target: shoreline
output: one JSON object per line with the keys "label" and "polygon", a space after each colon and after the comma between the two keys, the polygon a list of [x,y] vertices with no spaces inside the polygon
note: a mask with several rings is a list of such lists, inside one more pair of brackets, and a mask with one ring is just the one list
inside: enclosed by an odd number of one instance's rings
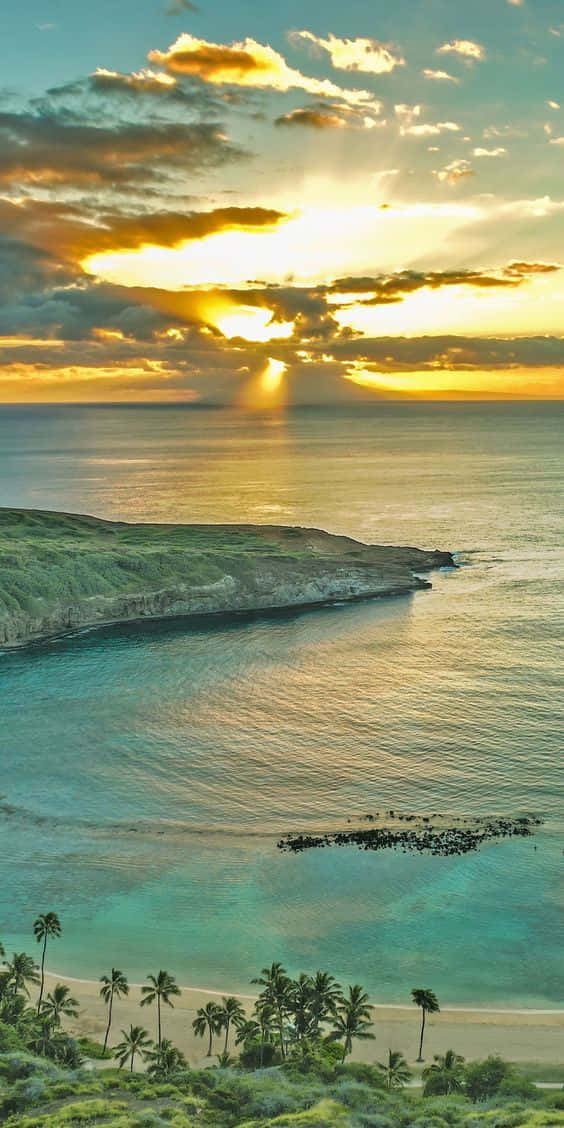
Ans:
{"label": "shoreline", "polygon": [[166,613],[126,618],[108,619],[33,638],[28,641],[0,645],[0,656],[46,648],[58,642],[67,642],[90,635],[105,632],[118,634],[122,631],[150,626],[162,626],[180,630],[195,626],[234,621],[249,622],[256,619],[284,617],[313,611],[363,603],[390,598],[396,599],[401,596],[408,598],[417,593],[432,590],[432,583],[421,579],[420,585],[412,588],[400,587],[352,595],[342,595],[304,602],[292,602],[255,607],[189,612],[185,614],[171,615]]}
{"label": "shoreline", "polygon": [[[438,1014],[428,1016],[425,1047],[426,1062],[432,1061],[433,1055],[452,1048],[469,1060],[484,1058],[490,1054],[499,1054],[507,1060],[556,1066],[561,1059],[564,1040],[564,1009],[516,1009],[444,1006]],[[197,1010],[210,1000],[231,994],[243,1001],[249,1013],[256,996],[245,993],[202,989],[198,987],[181,986],[182,996],[176,1000],[174,1008],[163,1008],[163,1023],[165,1034],[185,1055],[191,1066],[214,1065],[217,1052],[224,1047],[222,1038],[217,1038],[214,1056],[207,1058],[205,1040],[195,1037],[191,1026]],[[381,1058],[388,1048],[400,1049],[411,1064],[415,1063],[418,1047],[419,1013],[415,1005],[375,1003],[373,1012],[375,1041],[355,1043],[351,1059],[370,1063]],[[106,1008],[99,996],[99,981],[46,972],[46,990],[51,990],[55,983],[67,983],[78,1002],[79,1018],[68,1023],[69,1033],[102,1041],[107,1018]],[[110,1045],[120,1040],[122,1030],[135,1023],[144,1026],[153,1038],[156,1015],[153,1008],[140,1010],[140,984],[131,982],[129,995],[116,1003]]]}
{"label": "shoreline", "polygon": [[[518,1015],[522,1016],[533,1015],[551,1015],[564,1016],[564,1008],[527,1008],[495,1007],[488,1004],[475,1006],[471,1005],[451,1005],[441,1006],[441,1014],[455,1013],[489,1015]],[[259,996],[254,994],[247,994],[226,988],[220,989],[178,984],[181,992],[201,994],[220,997],[229,996],[254,1002]],[[83,977],[78,977],[45,969],[45,977],[60,982],[81,984],[91,986],[97,986],[100,980]],[[413,1004],[393,1003],[379,1003],[371,1001],[370,1005],[375,1009],[414,1012]],[[129,981],[130,988],[139,989],[145,984]]]}

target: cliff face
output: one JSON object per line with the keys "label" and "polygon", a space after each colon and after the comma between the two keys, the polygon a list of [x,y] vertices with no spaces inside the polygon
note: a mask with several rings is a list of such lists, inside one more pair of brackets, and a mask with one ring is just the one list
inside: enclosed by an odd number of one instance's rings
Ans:
{"label": "cliff face", "polygon": [[367,545],[317,530],[276,526],[119,524],[85,516],[26,510],[0,509],[0,646],[19,646],[86,626],[139,619],[292,607],[410,592],[429,585],[414,573],[454,564],[449,552]]}

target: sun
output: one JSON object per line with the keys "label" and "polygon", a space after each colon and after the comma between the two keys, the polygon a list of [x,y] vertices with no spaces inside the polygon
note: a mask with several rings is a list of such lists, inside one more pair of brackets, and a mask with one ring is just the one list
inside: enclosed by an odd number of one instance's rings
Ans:
{"label": "sun", "polygon": [[226,338],[231,339],[239,337],[252,342],[265,342],[278,339],[288,339],[294,331],[294,322],[277,322],[273,320],[274,315],[272,310],[264,307],[240,306],[226,312],[208,316],[210,322],[215,325]]}

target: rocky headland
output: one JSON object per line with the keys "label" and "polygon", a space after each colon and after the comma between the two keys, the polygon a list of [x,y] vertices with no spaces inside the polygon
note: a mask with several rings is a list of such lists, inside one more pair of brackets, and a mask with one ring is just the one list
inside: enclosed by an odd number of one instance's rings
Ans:
{"label": "rocky headland", "polygon": [[455,563],[450,552],[417,548],[369,545],[314,529],[261,525],[185,525],[113,522],[87,516],[46,511],[0,508],[0,647],[22,646],[83,628],[131,621],[208,614],[242,613],[301,607],[409,593],[431,586],[417,574]]}

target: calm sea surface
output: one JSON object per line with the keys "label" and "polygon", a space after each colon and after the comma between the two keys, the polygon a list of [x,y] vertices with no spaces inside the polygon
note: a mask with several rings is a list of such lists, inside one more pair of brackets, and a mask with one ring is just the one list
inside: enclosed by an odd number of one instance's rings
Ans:
{"label": "calm sea surface", "polygon": [[[136,979],[165,966],[185,984],[245,990],[256,969],[276,958],[293,971],[326,967],[348,982],[362,981],[379,1001],[407,1001],[411,986],[430,985],[445,1003],[564,1006],[564,815],[563,541],[564,405],[377,405],[357,409],[303,410],[273,418],[185,408],[2,408],[0,414],[0,504],[73,511],[126,520],[283,523],[316,526],[369,541],[453,549],[462,567],[433,574],[432,592],[269,619],[139,627],[95,633],[0,657],[0,936],[8,946],[32,948],[30,925],[38,911],[59,910],[65,933],[52,949],[51,967],[74,975],[97,976],[114,964]],[[535,840],[503,841],[457,859],[346,849],[287,856],[276,850],[276,833],[331,824],[390,807],[405,813],[461,815],[539,813],[547,820]]]}

